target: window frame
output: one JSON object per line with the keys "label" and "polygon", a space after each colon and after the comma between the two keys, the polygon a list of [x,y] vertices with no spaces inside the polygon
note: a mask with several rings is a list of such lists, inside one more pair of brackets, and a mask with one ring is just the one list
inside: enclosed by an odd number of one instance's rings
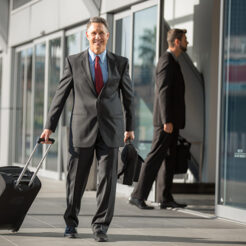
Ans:
{"label": "window frame", "polygon": [[[17,47],[14,52],[15,57],[14,60],[14,65],[15,69],[18,69],[18,53],[27,49],[32,48],[32,90],[34,90],[35,76],[35,58],[36,45],[39,44],[45,43],[46,47],[45,48],[45,59],[44,92],[44,105],[43,124],[43,128],[47,119],[48,109],[48,102],[49,64],[49,52],[50,40],[58,38],[62,39],[61,40],[61,49],[60,74],[60,79],[63,73],[64,57],[64,31],[59,31],[59,32],[39,38],[28,44]],[[56,171],[46,170],[46,161],[45,159],[40,170],[40,173],[43,173],[45,176],[53,178],[58,174],[58,178],[61,178],[61,153],[62,155],[61,148],[61,141],[58,141],[58,146],[57,167]],[[17,107],[16,97],[14,96],[14,101],[13,103],[14,107],[13,114],[13,132],[16,132],[16,105]],[[23,154],[25,150],[25,145],[26,144],[22,143],[22,163],[20,163],[13,161],[13,165],[23,166],[25,155]],[[32,91],[32,108],[31,112],[32,124],[32,128],[33,128],[34,114],[34,91]],[[17,91],[17,73],[14,73],[14,95],[16,95]],[[61,122],[60,120],[57,128],[58,134],[58,139],[61,139]],[[26,83],[26,77],[27,73],[26,69],[27,59],[25,56],[25,85]],[[33,143],[33,129],[31,130],[32,134],[31,143],[31,147],[33,147],[35,143]],[[12,153],[13,160],[14,160],[15,150],[16,152],[15,146]],[[42,151],[43,155],[47,147],[45,144]],[[25,132],[22,128],[22,136],[25,136]],[[25,118],[23,118],[23,128],[25,125]],[[15,141],[15,134],[13,134],[13,144]],[[26,92],[24,88],[23,98],[25,96]],[[23,112],[23,117],[27,113]],[[26,139],[23,137],[22,142]],[[30,167],[31,170],[36,168]],[[26,109],[24,106],[23,110],[25,111]]]}

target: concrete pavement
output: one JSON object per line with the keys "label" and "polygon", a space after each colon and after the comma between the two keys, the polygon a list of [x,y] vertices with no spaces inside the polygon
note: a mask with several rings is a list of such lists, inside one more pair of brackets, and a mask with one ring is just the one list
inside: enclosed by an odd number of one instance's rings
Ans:
{"label": "concrete pavement", "polygon": [[[110,228],[108,232],[109,242],[103,244],[121,246],[167,245],[169,246],[202,245],[213,246],[246,245],[246,225],[217,218],[213,214],[214,209],[213,204],[213,196],[205,195],[175,195],[176,201],[186,201],[189,205],[187,209],[167,210],[161,210],[157,208],[153,210],[141,210],[127,203],[127,198],[121,194],[117,194],[115,211],[115,215]],[[78,230],[79,235],[79,239],[68,239],[63,237],[64,229],[63,213],[65,209],[65,185],[63,181],[57,181],[46,179],[42,179],[43,186],[37,198],[33,204],[19,232],[14,233],[4,230],[0,231],[0,246],[55,246],[96,245],[102,244],[95,241],[93,238],[90,223],[96,208],[95,192],[86,192],[82,202],[80,217],[80,222]]]}

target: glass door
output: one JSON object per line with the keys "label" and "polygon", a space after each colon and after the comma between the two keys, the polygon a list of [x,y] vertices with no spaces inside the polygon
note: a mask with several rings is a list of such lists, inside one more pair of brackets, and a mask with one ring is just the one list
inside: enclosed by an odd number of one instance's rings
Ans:
{"label": "glass door", "polygon": [[17,68],[16,75],[15,93],[16,97],[14,99],[15,110],[14,125],[15,135],[14,158],[14,162],[19,163],[25,163],[30,153],[32,146],[32,112],[33,108],[32,99],[32,94],[33,90],[32,85],[32,69],[33,61],[32,63],[33,55],[33,48],[29,46],[30,47],[25,47],[16,50],[16,70]]}
{"label": "glass door", "polygon": [[135,134],[137,146],[142,157],[145,158],[150,151],[153,134],[153,108],[154,98],[155,76],[156,61],[158,56],[157,45],[158,41],[157,37],[158,29],[158,4],[154,1],[152,1],[147,4],[137,6],[133,8],[133,16],[132,14],[133,22],[132,55],[132,79],[134,82],[135,104],[135,117],[136,121]]}
{"label": "glass door", "polygon": [[[2,112],[1,107],[2,93],[2,63],[3,65],[2,59],[3,61],[2,56],[2,55],[0,52],[0,136],[1,134],[1,118],[2,120],[1,114]],[[1,138],[0,140],[0,150],[1,148]],[[1,155],[0,157],[1,159]]]}
{"label": "glass door", "polygon": [[130,10],[125,12],[121,13],[114,16],[114,40],[113,45],[114,43],[114,47],[113,49],[116,54],[119,55],[126,57],[129,59],[129,63],[131,60],[131,49],[132,25],[132,18]]}
{"label": "glass door", "polygon": [[[66,32],[65,43],[65,57],[79,53],[85,50],[89,47],[89,43],[86,37],[86,26],[83,26],[78,28],[70,30]],[[70,123],[70,119],[71,115],[73,101],[71,93],[70,94],[66,103],[64,112],[65,116],[65,122],[63,122],[64,125],[68,127]]]}
{"label": "glass door", "polygon": [[154,90],[154,74],[156,62],[158,55],[158,32],[159,28],[158,23],[159,14],[157,1],[147,1],[147,2],[133,6],[130,11],[125,11],[114,16],[114,51],[116,54],[129,58],[130,73],[134,86],[135,110],[135,116],[136,120],[135,127],[135,145],[144,159],[150,150],[153,134],[153,118],[152,114],[153,110]]}
{"label": "glass door", "polygon": [[[48,75],[47,92],[48,102],[47,109],[49,110],[51,103],[56,91],[61,75],[61,62],[62,56],[61,41],[61,37],[57,37],[57,38],[50,39],[48,42]],[[46,169],[48,170],[57,171],[57,168],[59,164],[58,161],[58,140],[59,136],[58,134],[59,130],[59,126],[57,126],[56,132],[52,134],[52,138],[56,140],[49,152],[49,153],[46,160]]]}
{"label": "glass door", "polygon": [[[45,77],[45,71],[46,49],[46,43],[42,42],[37,44],[34,47],[34,100],[33,127],[33,143],[35,144],[36,141],[39,137],[43,129],[44,115],[44,99]],[[38,148],[34,156],[33,160],[33,164],[35,167],[38,163],[38,160],[40,160],[42,156],[42,148]]]}
{"label": "glass door", "polygon": [[224,18],[223,39],[222,62],[221,66],[222,70],[221,100],[220,135],[219,170],[219,182],[217,202],[218,202],[218,210],[219,214],[224,210],[220,207],[226,207],[231,209],[229,214],[222,216],[224,217],[232,216],[232,210],[234,214],[232,219],[244,220],[246,222],[245,214],[246,206],[246,146],[246,106],[245,108],[246,100],[246,35],[245,22],[246,2],[242,0],[234,1],[224,0]]}

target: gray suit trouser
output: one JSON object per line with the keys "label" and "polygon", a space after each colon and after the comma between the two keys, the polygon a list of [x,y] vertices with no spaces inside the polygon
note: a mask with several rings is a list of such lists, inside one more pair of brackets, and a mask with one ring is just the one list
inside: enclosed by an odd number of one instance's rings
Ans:
{"label": "gray suit trouser", "polygon": [[96,156],[98,164],[97,171],[97,190],[96,194],[97,204],[97,210],[92,220],[92,227],[93,231],[103,230],[106,233],[111,221],[113,217],[115,201],[117,174],[118,148],[109,148],[104,142],[99,132],[95,143],[92,147],[86,148],[69,148],[67,183],[66,185],[67,195],[67,208],[65,212],[64,217],[67,226],[72,226],[77,227],[79,223],[78,217],[81,205],[81,201],[87,182],[94,155],[94,151],[96,151]]}

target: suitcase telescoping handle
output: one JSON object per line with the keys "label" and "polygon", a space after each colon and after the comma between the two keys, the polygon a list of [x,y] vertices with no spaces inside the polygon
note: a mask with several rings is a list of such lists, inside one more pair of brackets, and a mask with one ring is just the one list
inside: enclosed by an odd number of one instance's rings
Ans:
{"label": "suitcase telescoping handle", "polygon": [[[38,146],[41,142],[46,141],[42,138],[39,138],[37,141],[35,146],[26,163],[21,173],[16,182],[15,188],[16,187],[17,187],[21,181],[21,180],[25,173],[29,165],[33,155],[35,152]],[[44,155],[38,164],[36,170],[32,176],[30,181],[28,185],[29,186],[31,186],[41,166],[43,161],[47,155],[50,148],[55,141],[54,139],[50,138],[49,139],[50,143],[51,142],[48,147]]]}

